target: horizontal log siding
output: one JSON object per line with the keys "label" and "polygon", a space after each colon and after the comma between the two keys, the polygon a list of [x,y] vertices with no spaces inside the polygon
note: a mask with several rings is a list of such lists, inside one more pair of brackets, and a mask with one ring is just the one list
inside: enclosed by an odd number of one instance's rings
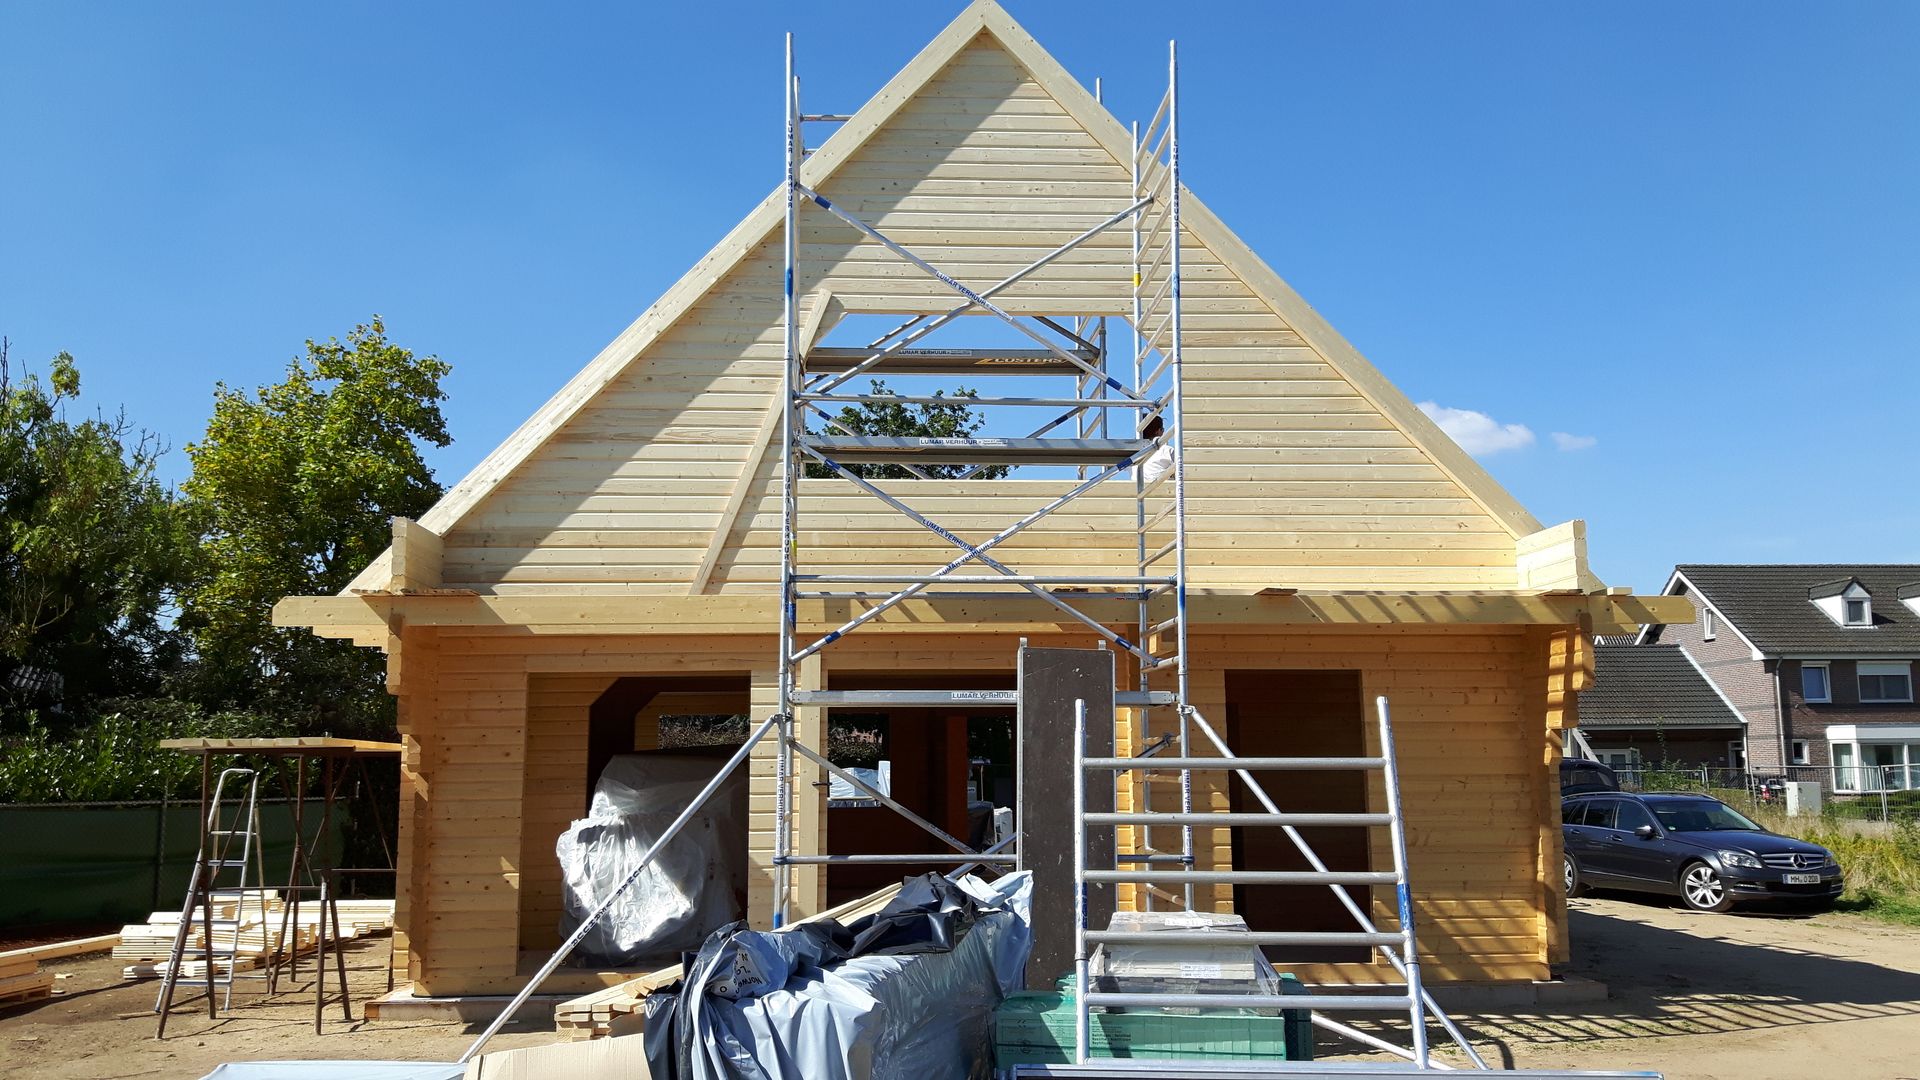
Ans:
{"label": "horizontal log siding", "polygon": [[[566,713],[584,730],[583,688],[622,674],[752,673],[755,715],[771,711],[771,636],[623,637],[499,633],[444,634],[409,658],[409,692],[403,699],[410,779],[403,807],[406,936],[412,975],[420,993],[510,993],[520,947],[543,948],[558,911],[545,896],[553,841],[584,792],[584,777],[541,809],[561,775],[540,773],[542,760],[571,754]],[[1391,696],[1400,744],[1416,902],[1430,975],[1437,980],[1541,979],[1559,915],[1546,909],[1558,896],[1540,867],[1558,856],[1537,818],[1551,799],[1547,763],[1548,725],[1564,721],[1549,683],[1565,667],[1566,647],[1539,630],[1324,628],[1286,632],[1212,627],[1194,635],[1194,700],[1208,719],[1225,729],[1224,679],[1230,669],[1360,669],[1365,693]],[[1015,642],[994,633],[919,634],[886,630],[855,634],[824,653],[831,671],[994,671],[1011,667]],[[755,914],[764,917],[768,899],[765,859],[770,849],[770,758],[755,767],[753,831]],[[1380,978],[1373,965],[1331,965],[1302,974],[1325,980]],[[1217,866],[1232,863],[1227,829],[1202,838],[1199,850]],[[1034,645],[1091,648],[1087,635],[1029,635]],[[1203,785],[1200,805],[1224,805],[1216,787]],[[1383,895],[1375,916],[1390,926],[1393,914]],[[1168,808],[1176,798],[1170,788],[1155,804]],[[1384,847],[1374,853],[1377,867],[1389,865]],[[1216,905],[1230,904],[1229,890],[1216,891]]]}
{"label": "horizontal log siding", "polygon": [[[1202,245],[1188,236],[1184,249],[1190,567],[1196,584],[1419,589],[1512,588],[1514,538]],[[779,243],[763,244],[446,537],[446,582],[494,591],[687,591],[779,390],[782,349]],[[828,196],[974,287],[989,286],[1128,204],[1130,178],[1002,49],[983,38],[960,56],[822,187]],[[955,550],[846,482],[803,482],[800,541],[807,569],[920,571],[943,564]],[[957,300],[950,290],[812,205],[803,212],[803,292],[828,289],[852,312],[943,312]],[[1121,481],[999,548],[1003,560],[1027,573],[1131,569],[1132,485]],[[1013,310],[1123,315],[1131,302],[1125,229],[1100,238],[1002,295]],[[884,485],[962,535],[982,539],[1067,488],[1065,481],[1015,480],[994,482],[920,481]],[[779,463],[765,455],[716,565],[712,586],[722,592],[772,590],[778,574]],[[1063,394],[1068,380],[991,380],[982,392]],[[1113,336],[1125,354],[1124,325]]]}

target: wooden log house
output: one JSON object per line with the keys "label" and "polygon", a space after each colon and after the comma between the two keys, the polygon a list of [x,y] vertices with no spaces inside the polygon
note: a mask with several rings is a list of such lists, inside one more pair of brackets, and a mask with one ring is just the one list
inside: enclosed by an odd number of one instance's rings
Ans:
{"label": "wooden log house", "polygon": [[[776,706],[783,342],[782,192],[774,193],[418,521],[396,520],[393,546],[338,596],[286,598],[275,620],[385,651],[404,745],[395,962],[418,995],[509,994],[557,942],[561,879],[553,842],[583,808],[607,754],[649,748],[662,715],[771,712]],[[1180,239],[1186,301],[1185,446],[1193,699],[1242,754],[1370,753],[1372,696],[1392,698],[1407,802],[1411,869],[1431,982],[1542,980],[1566,948],[1556,763],[1592,663],[1592,634],[1690,617],[1685,601],[1608,589],[1588,571],[1582,522],[1544,528],[1189,192]],[[803,163],[803,181],[977,289],[994,283],[1128,205],[1129,132],[994,2],[968,8]],[[1092,648],[1094,635],[1033,599],[1003,595],[909,601],[807,663],[801,679],[813,688],[1011,686],[1017,643]],[[810,207],[800,215],[799,326],[805,350],[868,317],[946,312],[954,293],[844,224]],[[814,570],[938,567],[953,549],[842,479],[801,481],[801,543]],[[1136,523],[1130,483],[1125,496],[1094,493],[999,549],[1022,573],[1132,572]],[[1011,313],[1126,320],[1132,291],[1125,232],[1092,241],[995,298]],[[962,811],[969,714],[889,716],[896,788],[942,824]],[[998,480],[904,479],[883,486],[952,530],[983,537],[1071,485],[1071,479],[1015,476]],[[816,770],[799,769],[796,852],[922,849],[861,811],[829,808]],[[1201,905],[1243,911],[1257,929],[1351,929],[1330,906],[1285,890],[1203,889]],[[750,917],[764,926],[773,905],[771,755],[753,760]],[[1379,786],[1291,778],[1281,799],[1288,809],[1380,810]],[[804,914],[872,888],[871,874],[806,866],[793,871],[793,907]],[[1289,869],[1267,839],[1202,829],[1201,866]],[[1308,981],[1384,981],[1365,957],[1327,954],[1286,963]],[[854,601],[802,601],[801,629],[824,633],[859,609]],[[1388,866],[1384,838],[1328,855],[1363,868]],[[562,970],[555,987],[591,990],[632,973]],[[1125,713],[1114,734],[1122,753],[1154,733]],[[801,737],[823,742],[826,720],[818,707],[797,712]],[[1199,805],[1239,809],[1243,794],[1202,786]],[[1374,901],[1383,928],[1395,922],[1385,893]]]}

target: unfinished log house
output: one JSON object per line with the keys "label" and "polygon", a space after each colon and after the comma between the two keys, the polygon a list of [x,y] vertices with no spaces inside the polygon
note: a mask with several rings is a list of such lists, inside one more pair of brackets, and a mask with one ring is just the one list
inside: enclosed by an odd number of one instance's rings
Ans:
{"label": "unfinished log house", "polygon": [[[1175,236],[1184,404],[1178,416],[1191,699],[1244,754],[1359,754],[1376,742],[1366,701],[1388,695],[1396,718],[1413,880],[1429,981],[1542,980],[1565,947],[1556,760],[1592,663],[1592,634],[1687,616],[1685,602],[1608,590],[1588,570],[1581,522],[1544,528],[1184,188],[1177,225],[1151,205],[992,296],[1007,315],[1052,318],[1080,349],[1138,334],[1164,353],[1166,327],[1131,325],[1141,289],[1166,291],[1165,264],[1140,272],[1138,233]],[[598,769],[612,753],[649,748],[665,715],[771,713],[779,706],[782,549],[786,342],[783,186],[417,522],[396,521],[393,546],[339,596],[286,598],[276,621],[386,651],[404,744],[396,962],[419,995],[510,993],[560,938],[556,835],[582,813]],[[974,290],[985,290],[1140,202],[1135,137],[993,2],[972,5],[800,164],[798,181]],[[1017,643],[1093,648],[1101,635],[1037,597],[973,586],[911,598],[793,668],[800,689],[1011,688]],[[872,320],[950,313],[954,289],[811,201],[796,209],[794,349],[819,363],[834,346],[865,346]],[[954,556],[952,542],[834,475],[797,482],[796,569],[817,573],[930,573]],[[1169,520],[1139,521],[1134,455],[1122,476],[998,545],[994,555],[1024,575],[1136,574]],[[993,708],[885,713],[896,794],[956,833],[966,826],[969,728]],[[888,494],[976,543],[1081,483],[1088,463],[986,480],[932,476],[875,481]],[[873,809],[829,806],[818,768],[795,761],[793,852],[918,851]],[[1338,911],[1286,887],[1205,887],[1199,906],[1242,910],[1253,926],[1344,929]],[[774,908],[773,755],[757,752],[752,767],[751,918],[763,925]],[[793,866],[788,902],[802,914],[873,887],[876,868]],[[1286,867],[1289,854],[1236,828],[1199,829],[1199,867]],[[1379,810],[1379,786],[1287,778],[1288,809]],[[801,594],[792,629],[807,641],[840,627],[872,601]],[[1281,958],[1306,981],[1381,981],[1366,957],[1325,952]],[[1131,635],[1134,593],[1092,586],[1072,599]],[[1167,720],[1126,708],[1115,727],[1121,754],[1164,729]],[[1382,866],[1382,841],[1328,842],[1329,861]],[[795,708],[796,737],[823,746],[827,709]],[[1137,409],[1076,432],[1136,438]],[[1218,783],[1197,788],[1196,807],[1231,809],[1243,798]],[[919,369],[978,387],[995,374],[981,366]],[[588,989],[624,974],[563,971],[558,983]],[[1089,394],[1084,373],[1068,372],[1055,396]],[[1380,924],[1395,923],[1389,898],[1374,897]],[[1014,754],[1066,753],[1066,747],[1017,746]],[[904,352],[890,377],[917,378]],[[992,359],[978,338],[958,354]],[[961,339],[978,307],[948,327]]]}

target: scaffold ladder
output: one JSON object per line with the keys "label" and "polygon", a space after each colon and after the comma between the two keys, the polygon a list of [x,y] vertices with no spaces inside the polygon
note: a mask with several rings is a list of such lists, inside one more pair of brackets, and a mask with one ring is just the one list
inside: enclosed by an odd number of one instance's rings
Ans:
{"label": "scaffold ladder", "polygon": [[[1216,752],[1207,756],[1087,757],[1086,706],[1076,701],[1074,744],[1074,831],[1076,1000],[1075,1063],[1090,1061],[1090,1017],[1094,1008],[1240,1008],[1309,1010],[1314,1024],[1365,1046],[1409,1059],[1418,1069],[1434,1068],[1427,1040],[1428,1020],[1438,1022],[1478,1069],[1488,1067],[1450,1017],[1441,1010],[1423,986],[1407,862],[1404,819],[1388,699],[1376,698],[1378,755],[1342,757],[1244,757],[1236,755],[1197,709],[1187,708],[1188,717]],[[1378,951],[1406,981],[1400,991],[1291,995],[1222,995],[1100,991],[1089,981],[1092,949],[1107,945],[1220,945],[1224,939],[1235,946],[1362,946]],[[1089,887],[1157,883],[1192,885],[1326,885],[1358,924],[1352,931],[1116,931],[1088,926]],[[1087,864],[1087,830],[1168,826],[1279,828],[1311,867],[1304,871],[1124,867],[1090,868]],[[1112,786],[1125,773],[1148,770],[1178,772],[1187,780],[1196,772],[1226,773],[1248,785],[1263,812],[1089,812],[1086,785],[1091,774]],[[1384,792],[1384,812],[1289,813],[1281,810],[1254,776],[1254,772],[1378,772]],[[1298,830],[1303,827],[1383,828],[1390,838],[1391,870],[1331,870]],[[1410,1051],[1322,1014],[1329,1012],[1386,1012],[1405,1011],[1412,1031]],[[1398,927],[1382,932],[1346,886],[1392,887]],[[1133,1060],[1115,1064],[1121,1071],[1151,1074],[1167,1063]]]}

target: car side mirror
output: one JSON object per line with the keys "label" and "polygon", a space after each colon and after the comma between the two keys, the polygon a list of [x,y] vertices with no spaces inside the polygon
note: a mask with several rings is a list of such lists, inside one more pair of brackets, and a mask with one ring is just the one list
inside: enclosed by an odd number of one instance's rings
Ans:
{"label": "car side mirror", "polygon": [[1654,826],[1648,824],[1644,824],[1634,829],[1634,834],[1641,839],[1651,839],[1655,837],[1656,833]]}

